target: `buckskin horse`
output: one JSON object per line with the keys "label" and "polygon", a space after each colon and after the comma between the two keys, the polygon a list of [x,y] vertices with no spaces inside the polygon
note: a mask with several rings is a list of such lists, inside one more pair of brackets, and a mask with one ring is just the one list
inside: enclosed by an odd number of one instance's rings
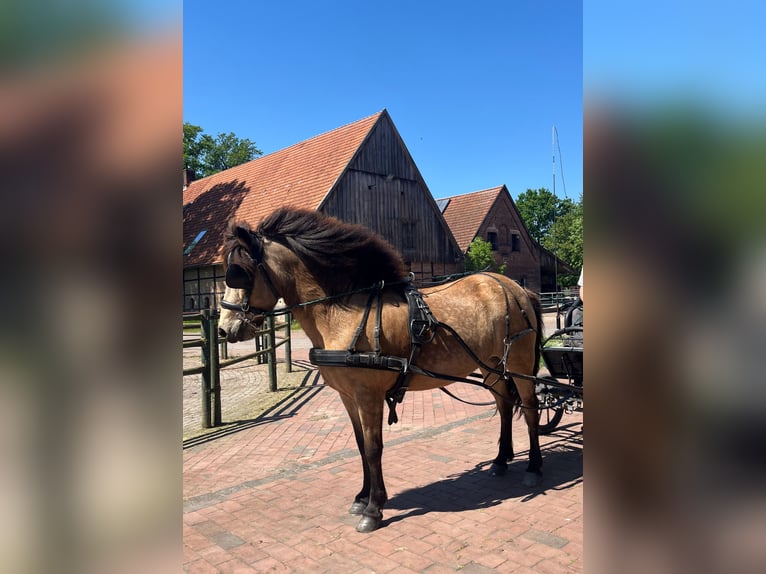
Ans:
{"label": "buckskin horse", "polygon": [[491,475],[503,475],[514,455],[512,440],[512,416],[522,410],[529,434],[529,462],[523,484],[534,487],[541,479],[542,458],[538,438],[538,404],[533,381],[538,368],[542,335],[542,319],[538,297],[506,276],[481,272],[428,288],[415,288],[400,255],[387,241],[364,226],[346,223],[317,212],[283,207],[265,218],[254,232],[246,223],[230,221],[223,251],[227,286],[219,324],[222,335],[232,342],[250,339],[281,297],[312,342],[310,360],[318,366],[325,383],[339,393],[351,421],[362,461],[363,483],[348,512],[361,516],[356,530],[369,533],[379,527],[387,496],[382,471],[382,424],[386,403],[389,407],[389,424],[396,422],[396,405],[407,391],[429,390],[463,380],[478,368],[495,399],[501,422],[499,451],[490,468]]}

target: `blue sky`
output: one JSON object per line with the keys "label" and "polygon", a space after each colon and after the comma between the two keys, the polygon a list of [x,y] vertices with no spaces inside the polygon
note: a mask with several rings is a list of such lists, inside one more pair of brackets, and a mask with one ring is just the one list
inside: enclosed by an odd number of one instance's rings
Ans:
{"label": "blue sky", "polygon": [[717,4],[705,5],[696,0],[668,0],[661,2],[615,2],[611,0],[586,0],[584,24],[584,75],[586,96],[595,93],[631,106],[654,106],[677,100],[703,105],[730,116],[763,117],[766,112],[766,69],[763,62],[766,54],[766,36],[761,29],[766,17],[766,4],[759,0],[735,0],[724,5]]}
{"label": "blue sky", "polygon": [[184,4],[184,120],[203,127],[207,133],[231,132],[254,141],[267,154],[387,108],[433,195],[438,198],[506,184],[514,198],[528,188],[553,188],[552,127],[557,131],[555,190],[558,196],[578,199],[582,191],[582,3],[568,0],[540,1],[420,2],[400,0],[381,2],[295,0],[287,3],[233,0],[210,1],[188,0]]}

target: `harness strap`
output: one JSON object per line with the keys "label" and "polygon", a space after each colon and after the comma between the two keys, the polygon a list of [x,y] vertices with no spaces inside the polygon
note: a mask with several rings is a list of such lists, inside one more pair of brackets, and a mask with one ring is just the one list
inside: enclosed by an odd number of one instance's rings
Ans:
{"label": "harness strap", "polygon": [[510,303],[507,289],[498,278],[492,275],[484,274],[484,275],[493,279],[499,284],[504,295],[506,306],[506,314],[505,318],[506,324],[506,336],[504,340],[504,345],[503,356],[500,362],[503,368],[502,374],[506,378],[508,377],[507,364],[507,359],[512,343],[519,338],[526,335],[531,332],[536,332],[525,310],[514,294],[512,296],[521,314],[524,318],[527,324],[527,328],[511,336],[510,317]]}
{"label": "harness strap", "polygon": [[409,368],[408,360],[404,358],[384,355],[373,352],[353,352],[338,350],[329,350],[313,348],[309,350],[309,360],[312,364],[318,366],[370,368],[395,371],[399,372]]}
{"label": "harness strap", "polygon": [[[309,361],[316,366],[368,368],[378,370],[387,370],[401,372],[406,369],[409,373],[452,382],[459,382],[477,386],[490,391],[493,395],[503,398],[492,386],[476,379],[445,374],[432,371],[410,364],[406,358],[382,355],[371,352],[363,352],[351,353],[341,350],[329,350],[313,348],[309,352]],[[538,382],[537,377],[518,373],[507,373],[510,376]],[[442,387],[439,388],[444,392],[455,399],[465,402]],[[479,406],[487,406],[495,403],[475,404]],[[521,408],[528,408],[515,402]]]}
{"label": "harness strap", "polygon": [[380,352],[380,341],[381,327],[382,317],[383,295],[383,289],[381,285],[381,289],[377,293],[376,321],[374,329],[374,352],[378,355]]}
{"label": "harness strap", "polygon": [[[360,322],[356,329],[353,338],[347,350],[351,353],[356,352],[356,345],[362,332],[366,326],[373,301],[376,295],[376,291],[372,291],[369,296]],[[379,324],[375,327],[379,329]],[[377,346],[375,350],[379,350]],[[382,288],[379,292],[378,293],[382,292]]]}

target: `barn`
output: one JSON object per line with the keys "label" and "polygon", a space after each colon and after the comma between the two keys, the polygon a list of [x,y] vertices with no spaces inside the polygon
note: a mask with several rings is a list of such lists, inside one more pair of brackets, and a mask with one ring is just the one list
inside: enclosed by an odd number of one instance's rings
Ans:
{"label": "barn", "polygon": [[403,256],[410,270],[420,280],[461,271],[463,267],[461,250],[388,113],[385,109],[373,115],[208,177],[185,183],[183,194],[184,293],[183,308],[188,311],[217,305],[223,293],[224,283],[221,253],[226,225],[233,216],[254,225],[278,207],[289,206],[317,210],[345,221],[363,224],[385,237]]}
{"label": "barn", "polygon": [[530,235],[506,186],[501,186],[436,200],[462,252],[465,253],[474,238],[479,237],[490,243],[497,265],[506,265],[505,274],[535,292],[555,291],[555,267],[571,271],[568,266],[534,240]]}

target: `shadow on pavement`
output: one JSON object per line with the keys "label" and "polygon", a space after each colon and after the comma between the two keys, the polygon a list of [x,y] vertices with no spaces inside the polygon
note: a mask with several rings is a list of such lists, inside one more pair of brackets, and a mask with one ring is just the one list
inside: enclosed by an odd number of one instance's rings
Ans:
{"label": "shadow on pavement", "polygon": [[241,431],[272,422],[293,417],[306,404],[326,386],[318,383],[320,376],[318,370],[311,370],[306,372],[303,381],[292,392],[277,403],[270,407],[254,418],[234,421],[220,430],[212,431],[197,437],[193,437],[183,441],[183,449],[207,443],[212,441]]}
{"label": "shadow on pavement", "polygon": [[426,485],[406,490],[394,495],[385,505],[386,509],[409,510],[409,512],[383,520],[381,525],[385,526],[413,516],[425,515],[429,513],[450,513],[487,508],[498,505],[509,499],[521,499],[522,503],[545,494],[550,490],[562,490],[574,487],[582,483],[582,433],[573,433],[568,429],[563,429],[561,441],[556,441],[543,448],[544,462],[544,473],[542,483],[539,487],[525,487],[522,482],[527,463],[524,452],[517,453],[515,461],[509,465],[508,473],[501,477],[491,476],[487,473],[492,460],[479,463],[472,469]]}

